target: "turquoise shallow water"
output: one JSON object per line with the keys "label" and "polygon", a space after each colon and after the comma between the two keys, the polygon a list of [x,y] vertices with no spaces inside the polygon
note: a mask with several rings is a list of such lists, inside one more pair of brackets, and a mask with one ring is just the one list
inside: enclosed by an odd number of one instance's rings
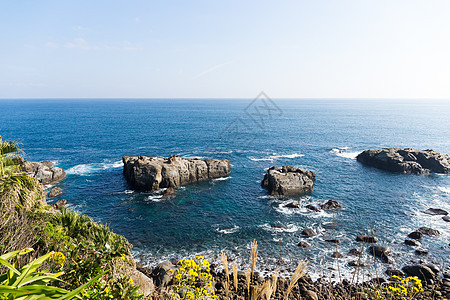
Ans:
{"label": "turquoise shallow water", "polygon": [[[425,176],[393,174],[360,165],[354,158],[362,150],[393,146],[435,150],[450,154],[450,102],[382,100],[280,100],[252,102],[248,99],[220,100],[159,100],[111,99],[73,100],[42,100],[0,100],[0,135],[7,139],[21,140],[29,160],[52,160],[67,171],[67,178],[58,184],[64,191],[63,198],[67,199],[71,207],[111,226],[114,231],[124,235],[133,243],[135,256],[143,262],[152,265],[166,258],[177,258],[202,253],[212,258],[223,249],[239,261],[247,260],[250,240],[258,239],[262,266],[275,267],[280,256],[288,269],[300,259],[308,258],[313,271],[320,265],[337,269],[336,261],[329,257],[336,248],[323,240],[336,237],[342,242],[336,247],[342,253],[359,246],[354,237],[372,228],[382,245],[391,245],[396,266],[419,259],[412,248],[404,245],[403,240],[409,232],[421,226],[428,226],[442,231],[442,237],[424,239],[423,244],[431,252],[425,259],[439,263],[449,263],[449,223],[420,212],[430,206],[450,211],[450,176],[434,174]],[[165,199],[150,193],[133,193],[122,176],[121,156],[126,155],[168,156],[172,154],[188,157],[209,157],[230,159],[233,171],[228,178],[193,184],[177,189],[176,195]],[[335,214],[310,212],[305,209],[291,210],[282,207],[287,199],[269,198],[259,184],[265,170],[272,165],[293,165],[315,171],[318,178],[312,195],[290,198],[301,201],[302,205],[321,203],[329,199],[339,200],[345,208]],[[315,229],[320,235],[308,240],[312,247],[304,250],[295,245],[303,239],[300,234],[303,228]],[[346,264],[350,258],[346,256],[339,264],[340,272],[349,274]],[[282,225],[282,229],[271,226]],[[381,271],[387,266],[380,265]]]}

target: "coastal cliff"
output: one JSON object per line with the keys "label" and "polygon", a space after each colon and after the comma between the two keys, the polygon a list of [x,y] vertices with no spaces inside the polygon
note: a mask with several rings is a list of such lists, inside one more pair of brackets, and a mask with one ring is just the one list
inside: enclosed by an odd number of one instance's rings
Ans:
{"label": "coastal cliff", "polygon": [[123,156],[124,169],[123,172],[126,179],[130,186],[137,190],[154,191],[163,188],[172,188],[187,184],[215,178],[223,177],[229,175],[231,167],[229,161],[225,159],[201,159],[195,158],[189,159],[173,155],[167,158],[143,156]]}

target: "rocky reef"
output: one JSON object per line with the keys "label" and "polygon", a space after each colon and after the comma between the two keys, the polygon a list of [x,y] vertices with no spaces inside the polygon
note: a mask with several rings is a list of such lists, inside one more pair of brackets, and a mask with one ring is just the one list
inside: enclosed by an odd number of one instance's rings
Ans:
{"label": "rocky reef", "polygon": [[131,187],[137,190],[150,191],[154,191],[163,188],[172,188],[187,184],[215,178],[223,177],[230,174],[230,162],[225,159],[201,159],[195,158],[189,159],[173,155],[167,158],[143,156],[124,156],[123,159],[124,166],[123,173],[127,181]]}
{"label": "rocky reef", "polygon": [[313,181],[315,181],[315,173],[311,171],[304,170],[290,166],[284,166],[281,168],[274,166],[269,168],[262,181],[261,186],[268,189],[269,194],[273,196],[280,196],[297,195],[309,193],[313,190]]}
{"label": "rocky reef", "polygon": [[52,165],[54,164],[50,161],[35,162],[29,161],[25,161],[21,166],[23,171],[27,173],[27,175],[34,178],[43,184],[51,184],[59,181],[65,178],[66,175],[63,169]]}
{"label": "rocky reef", "polygon": [[446,154],[440,153],[433,150],[417,150],[410,148],[383,148],[385,149],[373,150],[368,150],[364,151],[357,156],[358,161],[364,164],[388,171],[409,174],[427,174],[431,172],[449,174],[450,172],[450,156]]}

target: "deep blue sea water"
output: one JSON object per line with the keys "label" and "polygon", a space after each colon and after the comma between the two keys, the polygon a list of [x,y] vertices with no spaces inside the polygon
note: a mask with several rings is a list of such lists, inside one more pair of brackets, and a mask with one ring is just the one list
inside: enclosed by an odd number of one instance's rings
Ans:
{"label": "deep blue sea water", "polygon": [[[420,212],[430,207],[440,208],[450,211],[450,176],[434,174],[425,176],[394,174],[363,166],[354,159],[361,150],[388,147],[412,147],[450,153],[450,102],[419,100],[280,100],[252,102],[248,99],[219,100],[173,99],[133,99],[39,100],[0,100],[0,134],[3,138],[21,141],[28,160],[51,160],[67,171],[67,178],[58,184],[64,192],[61,198],[67,199],[70,207],[108,224],[115,232],[125,235],[134,246],[134,256],[149,266],[168,258],[180,258],[201,253],[213,259],[222,249],[241,263],[248,260],[250,241],[258,240],[261,269],[276,267],[280,257],[284,260],[286,268],[292,268],[300,259],[308,258],[311,273],[338,267],[338,263],[329,255],[336,250],[345,254],[349,249],[361,247],[354,238],[370,229],[380,239],[379,244],[392,246],[395,266],[400,267],[407,262],[421,259],[449,265],[450,243],[449,225],[438,216],[430,216]],[[171,156],[225,158],[231,160],[232,172],[228,178],[179,187],[175,196],[166,198],[150,193],[136,193],[131,191],[123,177],[121,159],[123,155]],[[265,170],[274,165],[292,165],[315,171],[317,178],[312,195],[282,199],[270,197],[259,186]],[[406,235],[422,225],[441,230],[442,237],[424,237],[423,244],[431,253],[424,257],[415,256],[413,248],[403,245]],[[324,212],[316,213],[303,209],[287,209],[282,206],[289,200],[301,201],[303,207],[308,204],[317,205],[329,199],[336,199],[344,205],[344,209],[334,214]],[[306,227],[319,233],[315,238],[303,239],[300,233]],[[340,273],[345,273],[350,270],[346,263],[352,258],[346,257],[339,262]],[[342,242],[338,245],[330,244],[323,239],[336,237]],[[297,242],[307,240],[311,248],[298,248]],[[378,273],[388,267],[380,263]]]}

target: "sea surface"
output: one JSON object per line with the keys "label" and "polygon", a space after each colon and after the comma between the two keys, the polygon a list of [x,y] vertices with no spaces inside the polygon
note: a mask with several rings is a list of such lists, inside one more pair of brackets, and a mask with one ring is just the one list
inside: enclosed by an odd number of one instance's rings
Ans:
{"label": "sea surface", "polygon": [[[276,268],[292,271],[299,260],[308,259],[311,274],[350,277],[352,270],[347,263],[355,257],[347,256],[338,260],[330,257],[335,250],[345,254],[352,248],[362,248],[354,237],[371,231],[379,240],[378,244],[392,247],[395,268],[424,259],[448,269],[450,254],[450,223],[444,222],[440,216],[431,216],[421,212],[431,207],[450,211],[450,176],[435,174],[425,176],[394,174],[361,165],[354,157],[363,150],[387,147],[413,147],[419,149],[431,149],[450,154],[450,102],[421,100],[347,100],[343,99],[297,100],[270,99],[263,95],[256,99],[64,99],[0,100],[0,134],[5,139],[20,140],[28,160],[50,160],[67,171],[67,178],[56,185],[63,189],[62,196],[49,200],[67,199],[70,207],[110,226],[116,232],[125,236],[133,245],[134,257],[151,267],[166,259],[177,259],[202,254],[215,262],[221,249],[242,268],[248,263],[250,242],[258,240],[258,269],[264,273]],[[231,176],[176,188],[176,195],[164,198],[159,193],[138,193],[131,190],[122,174],[122,155],[168,156],[173,154],[185,157],[226,158],[232,165]],[[273,165],[289,165],[313,170],[317,177],[312,195],[282,198],[270,197],[260,185],[264,172]],[[443,235],[439,237],[424,237],[422,246],[431,252],[425,256],[416,256],[413,248],[404,244],[405,235],[423,225],[439,230]],[[308,204],[318,205],[330,199],[338,200],[345,207],[336,212],[311,212],[304,207]],[[381,275],[388,266],[376,260],[377,270],[361,272],[365,275]],[[313,229],[319,234],[312,238],[302,238],[301,231],[306,228]],[[300,201],[302,209],[288,209],[283,206],[290,201]],[[296,246],[301,241],[306,241],[312,246],[306,249]],[[329,238],[341,240],[338,245],[325,242]]]}

